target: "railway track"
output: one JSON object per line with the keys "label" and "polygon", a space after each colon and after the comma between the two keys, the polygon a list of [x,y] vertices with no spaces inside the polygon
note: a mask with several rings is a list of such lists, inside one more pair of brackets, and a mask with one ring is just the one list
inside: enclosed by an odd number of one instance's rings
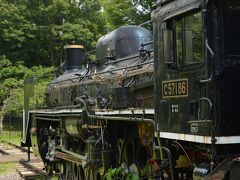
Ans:
{"label": "railway track", "polygon": [[31,161],[29,162],[24,160],[20,160],[20,163],[16,165],[16,170],[21,177],[25,179],[36,179],[36,178],[48,180],[48,179],[50,180],[51,178],[52,177],[48,176],[44,170],[44,166],[43,162],[39,160]]}
{"label": "railway track", "polygon": [[[28,152],[28,150],[19,146],[13,144],[8,142],[5,142],[1,141],[0,144],[0,163],[11,162],[16,163],[15,168],[20,177],[19,179],[51,179],[51,177],[47,175],[45,171],[44,170],[44,165],[42,161],[34,156],[31,152],[29,157]],[[30,156],[30,161],[28,161],[28,160]]]}
{"label": "railway track", "polygon": [[0,154],[1,156],[0,161],[1,163],[8,162],[17,162],[20,161],[18,160],[22,158],[26,158],[28,157],[26,151],[24,151],[24,150],[20,148],[22,147],[17,148],[17,147],[12,145],[11,143],[1,142],[0,143]]}

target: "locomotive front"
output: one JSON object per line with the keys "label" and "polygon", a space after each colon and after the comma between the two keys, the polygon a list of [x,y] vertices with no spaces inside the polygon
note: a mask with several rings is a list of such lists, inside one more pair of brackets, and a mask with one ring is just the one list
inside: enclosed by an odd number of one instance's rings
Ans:
{"label": "locomotive front", "polygon": [[28,119],[26,129],[25,143],[32,146],[36,155],[40,155],[44,162],[46,168],[50,173],[55,172],[59,172],[64,179],[103,179],[104,176],[109,176],[108,169],[119,168],[123,170],[118,176],[130,176],[134,174],[140,177],[147,177],[151,172],[152,165],[150,160],[153,159],[153,142],[154,122],[153,118],[154,114],[153,103],[153,49],[152,36],[150,32],[142,27],[132,26],[126,26],[117,29],[104,36],[98,41],[96,51],[97,59],[93,62],[89,62],[87,67],[83,67],[83,47],[79,45],[65,45],[66,63],[66,72],[48,85],[46,93],[47,105],[46,109],[41,109],[29,111]]}

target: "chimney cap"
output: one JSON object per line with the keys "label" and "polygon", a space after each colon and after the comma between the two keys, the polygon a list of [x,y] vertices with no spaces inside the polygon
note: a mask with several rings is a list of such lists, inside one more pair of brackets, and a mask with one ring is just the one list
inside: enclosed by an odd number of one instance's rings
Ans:
{"label": "chimney cap", "polygon": [[78,49],[83,49],[85,47],[81,45],[66,45],[65,44],[64,49],[75,49],[73,48]]}

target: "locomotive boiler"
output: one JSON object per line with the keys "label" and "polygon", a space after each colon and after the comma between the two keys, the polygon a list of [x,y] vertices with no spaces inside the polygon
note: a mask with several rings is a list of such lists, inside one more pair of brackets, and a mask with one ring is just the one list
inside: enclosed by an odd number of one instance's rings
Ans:
{"label": "locomotive boiler", "polygon": [[65,51],[66,67],[66,72],[48,85],[46,92],[46,99],[47,105],[46,109],[41,109],[33,111],[29,111],[27,129],[32,133],[26,136],[26,142],[31,142],[34,152],[42,158],[45,164],[46,169],[49,173],[54,172],[62,174],[62,179],[102,179],[110,167],[111,169],[121,166],[126,170],[126,174],[136,173],[140,177],[147,177],[151,165],[149,160],[153,158],[153,141],[154,123],[153,116],[154,112],[153,77],[153,45],[151,32],[141,27],[135,26],[126,26],[117,29],[99,39],[96,46],[96,61],[90,62],[85,68],[83,65],[84,57],[83,46],[79,45],[68,45],[64,46]]}

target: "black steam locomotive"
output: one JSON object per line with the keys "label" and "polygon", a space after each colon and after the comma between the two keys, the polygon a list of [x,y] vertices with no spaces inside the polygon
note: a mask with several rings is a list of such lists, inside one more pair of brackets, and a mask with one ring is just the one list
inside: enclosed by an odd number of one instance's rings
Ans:
{"label": "black steam locomotive", "polygon": [[148,159],[153,157],[154,114],[153,77],[153,44],[151,32],[141,27],[135,26],[124,26],[104,36],[97,42],[96,53],[96,61],[88,63],[87,67],[82,66],[84,58],[83,53],[83,46],[77,45],[68,45],[64,46],[66,58],[66,70],[64,74],[48,85],[46,92],[46,96],[47,108],[28,112],[28,133],[30,130],[32,134],[26,135],[26,141],[30,142],[35,152],[39,154],[46,165],[47,172],[54,171],[64,175],[63,179],[102,179],[110,167],[114,168],[120,166],[124,167],[139,174],[141,169],[141,174],[146,176],[149,166]]}
{"label": "black steam locomotive", "polygon": [[41,156],[49,173],[55,172],[60,174],[63,179],[189,179],[238,179],[240,175],[239,147],[240,139],[240,112],[238,107],[240,87],[238,83],[240,76],[240,10],[240,1],[234,0],[157,0],[156,9],[152,12],[153,28],[153,38],[150,32],[143,28],[135,26],[122,27],[104,36],[98,41],[96,49],[96,61],[88,63],[87,67],[82,66],[83,58],[83,47],[79,45],[65,45],[66,69],[65,73],[49,85],[46,91],[47,108],[34,110],[27,112],[24,126],[25,135],[22,144],[26,146],[32,146],[36,154]]}

